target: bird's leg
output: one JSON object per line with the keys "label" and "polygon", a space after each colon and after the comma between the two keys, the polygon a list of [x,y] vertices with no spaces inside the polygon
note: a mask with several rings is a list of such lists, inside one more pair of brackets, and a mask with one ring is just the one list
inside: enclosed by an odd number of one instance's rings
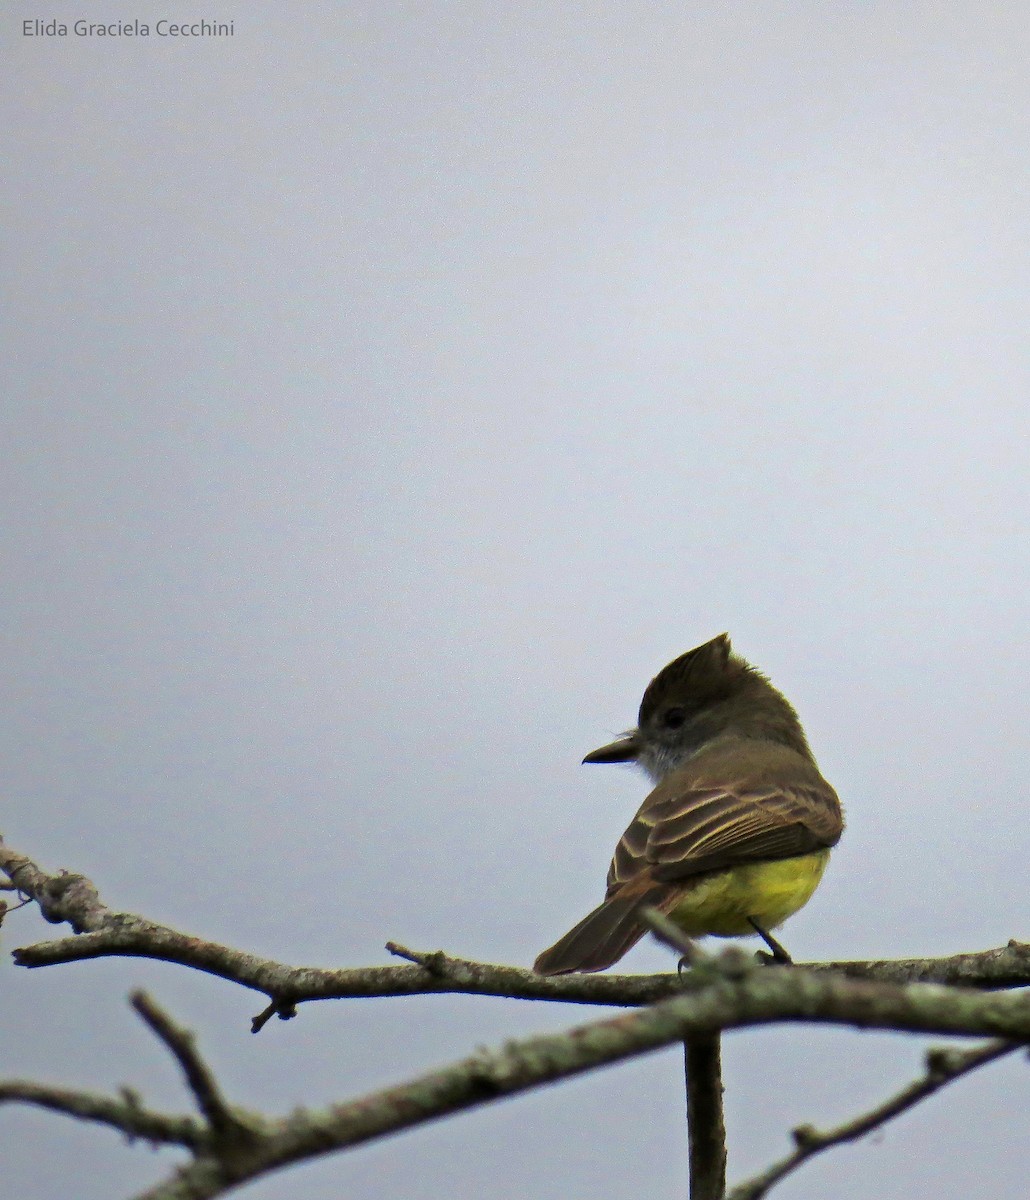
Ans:
{"label": "bird's leg", "polygon": [[760,957],[766,961],[781,964],[791,964],[793,961],[790,955],[780,942],[764,929],[754,917],[748,917],[748,922],[769,948],[771,955],[760,953]]}

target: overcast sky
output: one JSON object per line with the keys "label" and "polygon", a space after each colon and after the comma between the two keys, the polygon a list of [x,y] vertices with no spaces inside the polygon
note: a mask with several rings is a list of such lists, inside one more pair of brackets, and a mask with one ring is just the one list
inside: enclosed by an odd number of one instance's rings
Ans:
{"label": "overcast sky", "polygon": [[[635,770],[579,766],[583,754],[633,723],[643,686],[670,658],[723,631],[791,697],[849,820],[818,896],[781,934],[797,959],[951,954],[1027,937],[1027,465],[1030,38],[1023,2],[427,3],[205,6],[232,37],[76,37],[72,21],[197,20],[196,7],[89,2],[6,5],[0,29],[6,304],[0,417],[3,835],[43,865],[88,873],[109,903],[263,955],[325,966],[385,963],[385,941],[524,966],[599,900],[611,850],[648,786]],[[511,1037],[571,1026],[597,1010],[444,996],[315,1005],[252,1038],[253,994],[179,968],[116,959],[29,973],[1,963],[0,1073],[104,1089],[130,1083],[157,1107],[188,1108],[176,1071],[125,1004],[139,984],[195,1031],[234,1099],[271,1113],[355,1096]],[[680,1056],[673,1050],[253,1184],[246,1196],[580,1200],[623,1195],[683,1196],[686,1165]],[[1023,1200],[1028,1070],[1015,1060],[986,1069],[859,1146],[824,1156],[777,1190],[782,1199]],[[731,1035],[725,1049],[731,1178],[785,1152],[791,1125],[853,1116],[919,1073],[921,1041],[800,1028]],[[105,1200],[139,1191],[179,1160],[51,1115],[6,1110],[0,1128],[5,1191],[42,1200]],[[30,910],[4,925],[6,949],[53,934]],[[626,969],[667,969],[668,954],[641,944]],[[24,36],[23,18],[66,21],[68,36]]]}

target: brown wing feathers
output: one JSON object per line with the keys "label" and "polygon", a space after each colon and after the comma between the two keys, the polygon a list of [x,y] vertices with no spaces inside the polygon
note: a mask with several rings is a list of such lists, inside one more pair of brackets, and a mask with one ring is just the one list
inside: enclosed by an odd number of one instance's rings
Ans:
{"label": "brown wing feathers", "polygon": [[643,936],[645,930],[635,916],[641,904],[664,908],[674,902],[677,892],[666,884],[642,878],[633,883],[619,887],[619,891],[597,907],[536,960],[533,970],[544,975],[581,971],[587,972],[602,970],[616,962]]}
{"label": "brown wing feathers", "polygon": [[725,787],[705,786],[704,781],[677,773],[667,778],[652,792],[620,840],[610,867],[606,900],[536,960],[535,969],[542,974],[600,970],[614,963],[636,943],[644,932],[635,915],[642,903],[665,909],[673,907],[683,889],[675,885],[701,873],[751,861],[793,857],[835,844],[843,830],[839,802],[834,792],[806,762],[801,764],[802,781],[747,786],[746,779]]}
{"label": "brown wing feathers", "polygon": [[654,806],[652,817],[654,823],[645,852],[646,860],[653,865],[655,877],[666,879],[684,878],[697,873],[748,861],[792,857],[834,844],[840,835],[840,817],[835,794],[828,786],[765,788],[749,791],[746,786],[737,785],[731,788],[688,791]]}

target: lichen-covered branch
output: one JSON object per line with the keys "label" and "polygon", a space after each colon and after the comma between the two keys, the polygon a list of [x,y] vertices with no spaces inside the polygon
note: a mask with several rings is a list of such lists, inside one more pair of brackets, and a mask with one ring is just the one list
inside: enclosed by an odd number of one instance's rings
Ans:
{"label": "lichen-covered branch", "polygon": [[[316,1112],[299,1111],[279,1120],[252,1113],[225,1100],[193,1037],[142,994],[133,998],[134,1007],[178,1062],[197,1103],[199,1117],[174,1117],[146,1110],[133,1092],[113,1098],[15,1081],[0,1085],[0,1102],[25,1102],[120,1129],[129,1136],[183,1146],[193,1161],[140,1200],[205,1200],[290,1163],[355,1146],[396,1131],[684,1040],[695,1048],[717,1045],[719,1031],[780,1021],[832,1022],[866,1028],[995,1037],[1010,1043],[1030,1043],[1030,994],[989,990],[1030,981],[1030,947],[1017,943],[978,955],[910,962],[763,966],[735,947],[714,958],[690,946],[690,969],[682,975],[539,977],[528,971],[461,960],[440,952],[420,952],[390,943],[391,952],[409,961],[406,966],[343,970],[290,967],[196,938],[142,918],[109,910],[90,881],[79,875],[51,875],[0,843],[0,867],[18,892],[36,902],[47,921],[69,923],[76,935],[16,950],[16,962],[33,967],[118,954],[166,959],[209,972],[266,993],[271,1002],[255,1023],[257,1028],[273,1015],[288,1016],[300,1000],[435,992],[461,992],[642,1007],[556,1035],[513,1042],[385,1090]],[[930,1076],[856,1122],[825,1134],[799,1131],[797,1152],[750,1186],[764,1189],[817,1150],[866,1131],[985,1059],[981,1050],[967,1056],[934,1059]],[[908,980],[957,980],[963,987]]]}
{"label": "lichen-covered branch", "polygon": [[[855,980],[802,968],[760,967],[732,949],[699,965],[690,991],[645,1008],[572,1029],[565,1033],[509,1042],[496,1051],[485,1051],[397,1086],[319,1111],[300,1111],[275,1122],[218,1101],[220,1131],[207,1118],[202,1136],[189,1135],[195,1161],[146,1195],[148,1200],[207,1200],[239,1184],[295,1162],[358,1145],[413,1126],[697,1036],[776,1021],[806,1021],[919,1032],[994,1036],[1023,1043],[1030,1042],[1030,995],[986,993],[927,984],[897,985]],[[142,1113],[138,1102],[125,1105],[123,1126],[115,1102],[71,1105],[54,1102],[49,1107],[123,1128],[134,1136],[151,1127],[171,1140],[161,1118]],[[197,1088],[198,1107],[211,1111],[207,1084]],[[21,1100],[15,1085],[0,1085],[0,1096]],[[245,1132],[245,1136],[225,1138],[225,1125]],[[171,1022],[149,1021],[155,1030]],[[178,1042],[161,1034],[170,1049]],[[158,1011],[150,1001],[139,1010]]]}
{"label": "lichen-covered branch", "polygon": [[809,965],[815,969],[844,974],[852,978],[897,983],[929,982],[986,989],[1005,989],[1030,985],[1030,942],[1022,942],[1012,939],[1004,946],[980,952],[961,953],[939,958],[829,962]]}

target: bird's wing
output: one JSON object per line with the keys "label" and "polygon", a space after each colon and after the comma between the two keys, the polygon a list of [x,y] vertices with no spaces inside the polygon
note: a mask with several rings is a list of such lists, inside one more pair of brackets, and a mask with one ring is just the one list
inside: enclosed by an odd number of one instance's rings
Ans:
{"label": "bird's wing", "polygon": [[652,879],[670,881],[750,861],[780,859],[804,854],[836,844],[843,827],[839,801],[833,789],[817,775],[811,779],[791,784],[751,784],[746,780],[722,786],[692,786],[687,780],[668,779],[652,792],[619,842],[608,875],[609,896],[648,868]]}

